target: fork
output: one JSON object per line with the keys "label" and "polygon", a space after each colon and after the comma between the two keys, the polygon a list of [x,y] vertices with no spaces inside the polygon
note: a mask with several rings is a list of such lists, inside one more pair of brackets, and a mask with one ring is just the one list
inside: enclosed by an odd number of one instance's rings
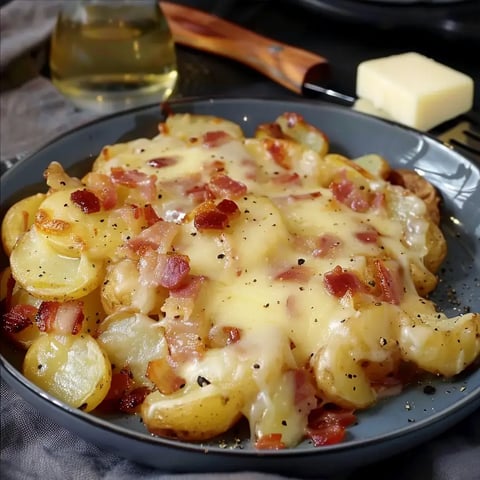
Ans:
{"label": "fork", "polygon": [[480,112],[470,111],[457,118],[445,123],[434,129],[430,132],[449,147],[480,165]]}

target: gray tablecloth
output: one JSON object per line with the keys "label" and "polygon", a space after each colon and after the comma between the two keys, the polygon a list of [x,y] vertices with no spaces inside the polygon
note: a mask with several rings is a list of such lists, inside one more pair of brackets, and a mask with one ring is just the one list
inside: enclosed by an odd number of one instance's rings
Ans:
{"label": "gray tablecloth", "polygon": [[[286,477],[257,473],[248,471],[229,474],[172,474],[128,461],[85,441],[43,416],[1,381],[1,478],[7,480],[42,479],[79,479],[128,480],[132,479],[181,480],[285,480]],[[18,81],[17,87],[3,89],[0,98],[0,120],[1,160],[5,165],[15,162],[63,132],[94,118],[95,114],[76,110],[71,103],[59,94],[47,78],[34,74],[25,81]],[[410,480],[480,480],[480,416],[478,412],[438,438],[414,450],[352,473],[347,479],[352,479],[362,475],[369,479]],[[4,76],[9,65],[22,59],[27,51],[34,56],[36,47],[49,36],[58,7],[63,0],[14,0],[1,8],[0,70]],[[320,471],[317,478],[323,478]]]}

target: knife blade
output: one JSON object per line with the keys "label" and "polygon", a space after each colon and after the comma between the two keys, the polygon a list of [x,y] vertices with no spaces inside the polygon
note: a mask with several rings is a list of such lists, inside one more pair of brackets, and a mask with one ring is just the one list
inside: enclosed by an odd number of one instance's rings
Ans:
{"label": "knife blade", "polygon": [[327,97],[331,100],[352,106],[356,98],[331,89],[327,86],[331,76],[331,71],[328,59],[312,52],[289,45],[259,34],[219,17],[194,8],[162,1],[160,6],[166,18],[175,43],[221,56],[237,61],[255,70],[293,92],[302,95],[314,94]]}

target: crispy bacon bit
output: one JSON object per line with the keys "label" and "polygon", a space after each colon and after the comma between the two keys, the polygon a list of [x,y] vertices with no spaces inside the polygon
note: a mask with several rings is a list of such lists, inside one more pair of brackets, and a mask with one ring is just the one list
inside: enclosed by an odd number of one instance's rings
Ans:
{"label": "crispy bacon bit", "polygon": [[124,367],[121,371],[112,373],[110,388],[106,396],[102,402],[97,408],[101,411],[107,413],[112,413],[120,411],[120,401],[133,386],[134,382],[130,370]]}
{"label": "crispy bacon bit", "polygon": [[38,327],[40,331],[45,332],[52,331],[57,311],[60,304],[59,302],[49,301],[45,301],[41,303],[39,308],[35,319]]}
{"label": "crispy bacon bit", "polygon": [[126,186],[132,188],[138,189],[144,198],[148,201],[153,201],[156,197],[156,175],[148,175],[135,169],[131,170],[125,170],[120,167],[112,167],[111,172],[111,178],[114,183]]}
{"label": "crispy bacon bit", "polygon": [[291,371],[294,377],[295,389],[295,405],[299,411],[307,417],[310,413],[317,405],[315,382],[310,373],[303,369],[296,369]]}
{"label": "crispy bacon bit", "polygon": [[368,243],[376,243],[378,239],[379,235],[379,234],[375,229],[371,228],[371,229],[364,231],[355,233],[355,237],[361,241],[361,242]]}
{"label": "crispy bacon bit", "polygon": [[2,328],[6,333],[15,334],[20,332],[29,326],[33,324],[38,309],[32,305],[24,304],[15,305],[15,306],[2,315]]}
{"label": "crispy bacon bit", "polygon": [[379,259],[375,259],[373,263],[374,267],[374,276],[376,285],[379,285],[381,291],[380,298],[382,300],[395,305],[399,305],[403,294],[403,284],[401,280],[401,274],[398,266],[395,270],[387,267],[383,261]]}
{"label": "crispy bacon bit", "polygon": [[224,131],[209,131],[204,133],[202,137],[202,143],[205,147],[209,148],[213,148],[218,147],[227,143],[231,141],[232,137],[228,133]]}
{"label": "crispy bacon bit", "polygon": [[225,199],[216,204],[212,201],[207,201],[200,205],[193,211],[194,225],[197,230],[208,230],[213,229],[222,230],[227,227],[230,219],[239,215],[240,211],[237,205],[233,200]]}
{"label": "crispy bacon bit", "polygon": [[246,185],[240,182],[233,179],[227,175],[219,173],[213,176],[210,180],[208,186],[213,195],[217,198],[238,198],[245,195],[247,193],[247,189]]}
{"label": "crispy bacon bit", "polygon": [[333,181],[329,186],[334,198],[351,209],[357,212],[366,212],[370,207],[371,203],[368,192],[355,184],[344,175],[340,181]]}
{"label": "crispy bacon bit", "polygon": [[86,189],[81,190],[77,190],[71,193],[70,197],[73,203],[81,209],[83,213],[89,214],[94,213],[100,211],[100,201],[98,197],[92,192]]}
{"label": "crispy bacon bit", "polygon": [[194,225],[197,230],[210,230],[214,229],[219,230],[223,230],[227,225],[229,220],[227,215],[214,207],[215,208],[202,210],[195,214],[194,219]]}
{"label": "crispy bacon bit", "polygon": [[154,209],[151,204],[148,204],[143,207],[143,213],[146,221],[149,226],[150,226],[157,222],[161,220],[161,218],[159,217]]}
{"label": "crispy bacon bit", "polygon": [[156,386],[160,392],[167,395],[174,393],[184,387],[185,383],[185,379],[177,375],[174,369],[166,358],[159,358],[149,362],[147,368],[146,375]]}
{"label": "crispy bacon bit", "polygon": [[282,442],[282,433],[271,433],[261,436],[255,443],[256,449],[261,450],[280,450],[286,448],[286,445]]}
{"label": "crispy bacon bit", "polygon": [[230,218],[237,216],[240,214],[240,210],[237,204],[233,201],[228,199],[224,199],[217,204],[216,207],[219,211],[225,214]]}
{"label": "crispy bacon bit", "polygon": [[146,162],[148,166],[155,168],[162,168],[174,165],[179,162],[179,157],[177,156],[163,156],[165,157],[161,157],[150,159]]}
{"label": "crispy bacon bit", "polygon": [[324,276],[324,285],[329,293],[339,298],[343,297],[347,294],[352,295],[358,292],[361,292],[365,290],[365,286],[354,272],[342,269],[338,264],[333,270],[325,273]]}
{"label": "crispy bacon bit", "polygon": [[149,388],[145,387],[139,387],[127,393],[120,399],[119,404],[119,410],[122,412],[132,414],[137,412],[139,406],[142,404],[146,397],[150,392]]}
{"label": "crispy bacon bit", "polygon": [[159,281],[160,285],[168,289],[177,289],[184,285],[189,277],[190,268],[189,259],[187,256],[178,254],[168,254],[164,263],[161,267],[160,277]]}
{"label": "crispy bacon bit", "polygon": [[84,181],[88,189],[96,195],[100,201],[101,207],[105,210],[111,210],[117,205],[118,197],[116,189],[114,184],[109,176],[98,172],[90,172],[85,176]]}
{"label": "crispy bacon bit", "polygon": [[308,425],[307,434],[315,446],[319,446],[337,444],[344,440],[346,432],[346,428],[356,422],[356,418],[352,410],[349,410],[327,406],[315,409],[310,414],[308,420]]}
{"label": "crispy bacon bit", "polygon": [[43,332],[55,332],[63,334],[78,334],[81,330],[82,324],[84,319],[83,308],[83,302],[78,300],[72,300],[66,302],[44,301],[41,303],[35,318],[39,330]]}

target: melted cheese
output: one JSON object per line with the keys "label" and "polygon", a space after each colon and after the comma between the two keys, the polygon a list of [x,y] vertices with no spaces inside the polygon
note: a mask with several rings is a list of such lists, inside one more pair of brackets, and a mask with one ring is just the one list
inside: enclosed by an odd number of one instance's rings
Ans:
{"label": "melted cheese", "polygon": [[[235,404],[249,420],[253,439],[281,433],[285,445],[295,445],[304,436],[307,415],[296,403],[295,371],[312,372],[319,399],[350,408],[366,408],[376,400],[376,392],[368,379],[371,374],[379,381],[395,371],[402,359],[422,364],[421,344],[437,345],[440,357],[425,362],[431,372],[451,371],[449,365],[467,364],[479,353],[480,341],[475,340],[476,315],[464,320],[472,335],[459,334],[469,351],[468,361],[447,338],[438,337],[433,323],[437,315],[433,304],[418,296],[414,271],[427,272],[423,259],[429,251],[427,236],[429,221],[424,201],[368,172],[344,157],[316,152],[290,138],[244,138],[236,125],[225,120],[174,114],[157,137],[106,147],[94,163],[93,172],[111,175],[112,168],[134,171],[135,177],[155,181],[156,197],[149,199],[158,217],[175,224],[175,233],[159,253],[188,259],[189,275],[202,279],[200,292],[185,297],[151,282],[160,267],[141,249],[136,253],[120,243],[149,233],[143,215],[132,215],[131,203],[142,208],[146,200],[134,187],[117,186],[119,204],[112,210],[85,215],[96,234],[82,233],[82,214],[70,200],[69,191],[51,194],[43,205],[54,219],[71,225],[86,252],[93,251],[107,267],[107,277],[92,280],[92,290],[103,280],[102,303],[111,315],[102,323],[99,341],[106,344],[119,364],[122,357],[135,366],[134,381],[144,385],[149,362],[157,353],[147,332],[154,329],[164,356],[168,345],[176,374],[185,380],[185,402],[197,409],[195,415],[213,415],[208,406],[235,399],[221,425],[229,425],[235,416]],[[189,421],[173,416],[182,394],[181,390],[170,397],[157,392],[145,403],[144,422],[161,431],[176,428],[163,423],[162,410],[184,432]],[[203,228],[196,223],[197,213],[218,203],[228,197],[238,210],[223,227]],[[41,238],[55,253],[71,251],[71,234]],[[231,342],[209,347],[208,337],[215,328],[239,333]],[[130,337],[122,330],[129,324],[142,326],[134,343],[141,358],[132,358],[125,350]],[[228,188],[212,197],[212,183],[218,175],[227,176],[238,190]],[[208,380],[212,394],[199,393],[199,379]],[[340,273],[348,276],[336,287],[327,279]],[[422,323],[422,336],[415,338],[415,322]],[[94,245],[96,238],[103,238],[102,249]],[[54,202],[59,197],[68,208]],[[210,432],[197,432],[200,439]],[[196,196],[199,190],[208,197]]]}

